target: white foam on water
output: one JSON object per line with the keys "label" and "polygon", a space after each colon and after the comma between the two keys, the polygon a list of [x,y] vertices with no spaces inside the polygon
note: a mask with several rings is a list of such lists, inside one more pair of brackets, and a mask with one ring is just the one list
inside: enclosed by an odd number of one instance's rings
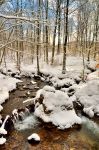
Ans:
{"label": "white foam on water", "polygon": [[23,130],[35,128],[39,123],[39,122],[35,116],[34,115],[30,115],[28,116],[24,119],[25,120],[15,122],[14,126],[16,130],[20,131]]}

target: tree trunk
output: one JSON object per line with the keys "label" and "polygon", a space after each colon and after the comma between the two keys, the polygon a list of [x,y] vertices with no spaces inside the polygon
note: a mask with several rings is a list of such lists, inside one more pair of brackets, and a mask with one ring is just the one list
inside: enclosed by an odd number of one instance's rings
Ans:
{"label": "tree trunk", "polygon": [[45,26],[46,34],[46,62],[48,65],[48,0],[46,0],[46,28]]}
{"label": "tree trunk", "polygon": [[52,57],[51,64],[53,64],[54,60],[55,48],[56,33],[57,25],[58,13],[59,6],[58,5],[59,0],[58,0],[56,6],[56,11],[55,24],[53,36],[53,40],[52,51]]}
{"label": "tree trunk", "polygon": [[37,19],[38,17],[37,24],[37,48],[36,52],[37,60],[37,74],[39,75],[40,74],[39,61],[39,57],[40,43],[40,21],[39,23],[40,19],[40,12],[41,2],[42,1],[38,0],[38,10]]}
{"label": "tree trunk", "polygon": [[65,25],[65,39],[63,47],[63,60],[62,73],[65,74],[66,72],[66,56],[67,50],[66,46],[67,46],[68,32],[68,12],[69,4],[69,0],[67,0],[66,7],[66,12]]}
{"label": "tree trunk", "polygon": [[61,42],[60,34],[61,24],[61,11],[60,7],[61,3],[60,0],[59,0],[58,7],[59,8],[58,11],[58,43],[57,54],[61,53],[60,52],[60,48]]}

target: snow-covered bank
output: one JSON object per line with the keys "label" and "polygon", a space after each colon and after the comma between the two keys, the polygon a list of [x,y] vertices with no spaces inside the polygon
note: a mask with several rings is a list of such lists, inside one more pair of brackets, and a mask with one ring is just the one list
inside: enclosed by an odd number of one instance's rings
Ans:
{"label": "snow-covered bank", "polygon": [[[5,102],[5,99],[6,101],[9,97],[9,92],[15,89],[16,89],[16,83],[21,82],[20,80],[7,76],[4,75],[0,73],[0,112],[3,108],[1,105],[1,104]],[[5,120],[4,121],[3,123],[2,120],[2,116],[0,116],[0,121],[1,125],[0,130],[0,135],[2,135],[2,137],[0,137],[0,145],[4,144],[6,142],[6,138],[3,137],[3,135],[7,134],[7,132],[4,127],[6,122],[9,117],[10,116],[6,116]]]}
{"label": "snow-covered bank", "polygon": [[[49,53],[49,64],[46,64],[46,62],[44,62],[44,58],[42,56],[39,60],[40,64],[40,70],[43,74],[52,76],[57,77],[59,77],[61,75],[62,69],[62,64],[63,54],[57,55],[55,57],[54,64],[52,65],[50,65],[51,61],[51,53]],[[82,74],[83,66],[83,61],[82,57],[76,56],[68,56],[67,59],[66,65],[66,69],[68,74],[64,75],[69,77],[72,78],[76,77]],[[22,75],[31,76],[33,76],[34,72],[35,74],[37,70],[37,66],[36,59],[34,59],[33,64],[22,62],[20,66],[20,71]],[[17,70],[16,63],[12,60],[7,59],[6,61],[7,63],[6,62],[6,67],[5,69],[5,64],[2,63],[2,67],[1,65],[0,69],[5,73],[11,74],[11,72],[13,73],[17,73],[18,75],[19,71]],[[94,61],[90,61],[90,66],[94,68],[95,68],[95,66],[96,62]],[[86,73],[90,73],[90,70],[87,69],[87,66],[85,70]],[[85,65],[89,64],[88,63],[86,59],[85,60]]]}
{"label": "snow-covered bank", "polygon": [[47,86],[46,85],[43,89],[38,91],[37,94],[38,99],[36,100],[35,101],[35,115],[40,118],[45,122],[50,122],[59,128],[62,129],[70,128],[71,127],[75,124],[81,124],[81,120],[80,117],[77,116],[74,109],[73,110],[73,105],[68,96],[69,95],[65,95],[67,94],[63,92],[58,90],[55,90],[54,87]]}
{"label": "snow-covered bank", "polygon": [[1,105],[1,104],[5,102],[5,100],[9,98],[9,92],[13,90],[14,89],[16,89],[16,83],[21,82],[23,82],[19,80],[8,76],[6,76],[0,73],[0,112],[3,108]]}
{"label": "snow-covered bank", "polygon": [[83,111],[90,117],[94,117],[94,115],[95,115],[99,116],[99,80],[93,80],[91,81],[90,81],[85,84],[79,88],[78,89],[75,94],[77,99],[77,101],[79,101],[84,107]]}

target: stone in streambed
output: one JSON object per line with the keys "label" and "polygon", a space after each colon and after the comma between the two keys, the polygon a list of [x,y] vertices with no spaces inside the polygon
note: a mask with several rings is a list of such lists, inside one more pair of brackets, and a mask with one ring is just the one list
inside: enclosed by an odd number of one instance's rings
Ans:
{"label": "stone in streambed", "polygon": [[38,144],[40,142],[40,138],[38,134],[34,133],[27,138],[27,139],[30,144]]}
{"label": "stone in streambed", "polygon": [[5,123],[5,127],[4,125],[5,130],[9,132],[10,130],[14,128],[14,125],[11,117],[9,116]]}

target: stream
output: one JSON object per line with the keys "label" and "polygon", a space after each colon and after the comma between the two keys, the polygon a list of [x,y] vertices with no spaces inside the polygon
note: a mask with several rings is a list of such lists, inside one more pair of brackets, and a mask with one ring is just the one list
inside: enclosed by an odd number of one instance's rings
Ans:
{"label": "stream", "polygon": [[[0,146],[0,150],[99,150],[99,122],[98,118],[94,120],[89,119],[83,116],[81,116],[82,118],[82,127],[79,129],[73,128],[75,129],[70,129],[62,131],[55,128],[50,128],[50,129],[41,124],[37,118],[32,114],[28,115],[23,121],[17,121],[15,124],[15,129],[8,135],[6,144],[2,146]],[[29,98],[31,98],[35,97],[36,93],[37,90],[43,87],[47,84],[39,80],[36,81],[36,84],[32,84],[30,78],[22,78],[23,83],[18,83],[18,85],[17,89],[11,92],[10,95],[9,100],[6,101],[3,105],[4,108],[2,112],[2,116],[4,117],[9,114],[16,108],[23,108],[28,104],[24,103],[23,105],[23,101]],[[40,144],[36,145],[30,145],[27,140],[27,137],[33,133],[38,133],[40,136],[41,140]]]}

